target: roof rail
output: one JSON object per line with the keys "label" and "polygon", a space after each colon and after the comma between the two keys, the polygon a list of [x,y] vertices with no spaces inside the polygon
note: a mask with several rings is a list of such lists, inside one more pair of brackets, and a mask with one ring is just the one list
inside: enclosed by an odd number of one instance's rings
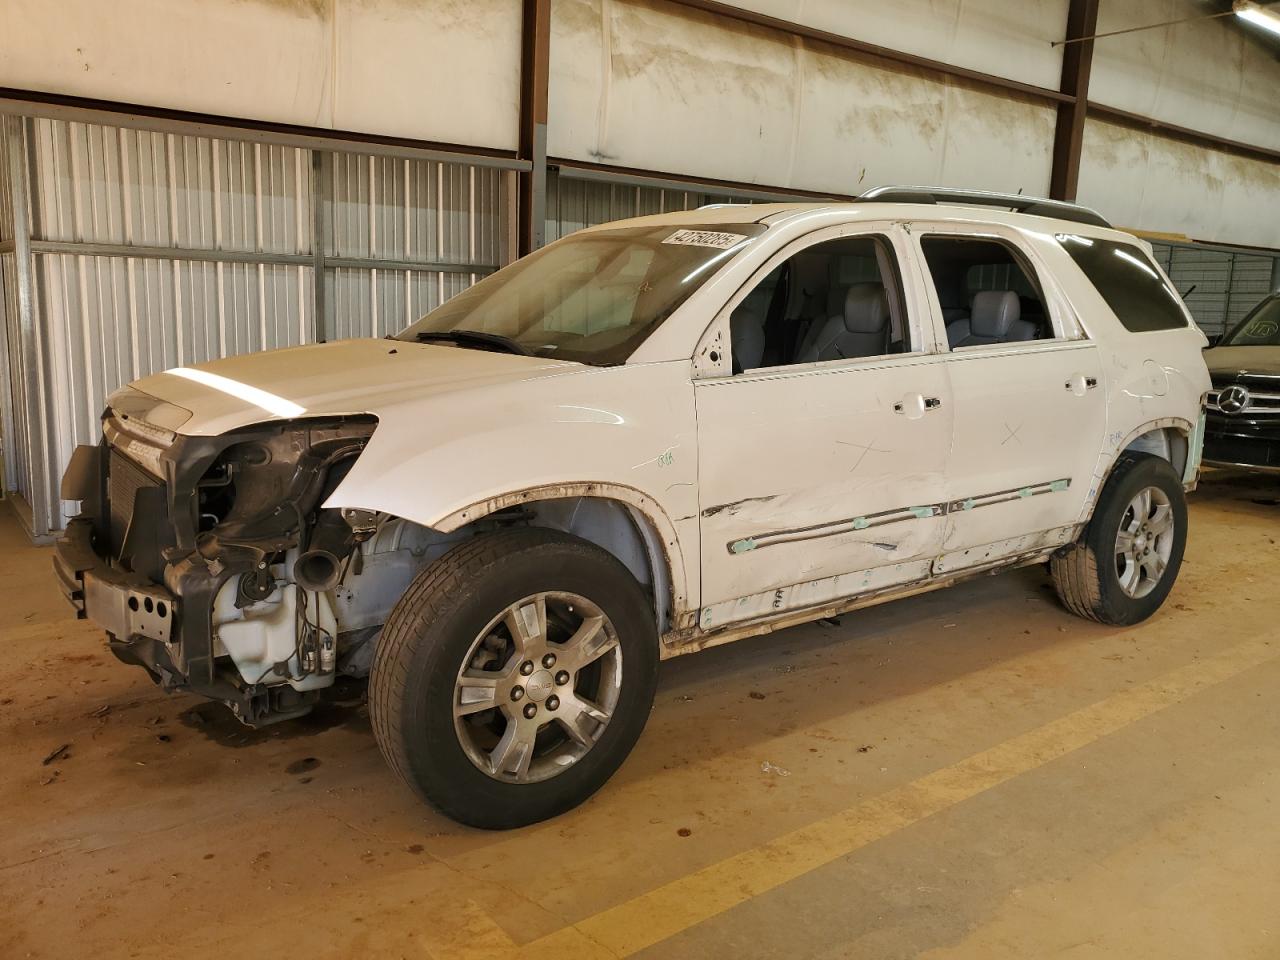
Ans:
{"label": "roof rail", "polygon": [[881,186],[867,191],[856,197],[856,202],[881,202],[931,204],[944,203],[967,204],[1009,208],[1021,213],[1111,228],[1111,224],[1096,211],[1082,205],[1044,198],[979,190],[969,190],[924,186]]}

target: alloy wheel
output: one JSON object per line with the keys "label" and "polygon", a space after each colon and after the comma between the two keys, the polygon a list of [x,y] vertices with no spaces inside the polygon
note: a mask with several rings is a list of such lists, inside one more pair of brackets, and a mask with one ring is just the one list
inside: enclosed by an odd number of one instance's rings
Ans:
{"label": "alloy wheel", "polygon": [[1174,514],[1168,495],[1158,487],[1148,486],[1139,491],[1130,502],[1122,516],[1116,538],[1115,551],[1115,563],[1120,585],[1126,595],[1135,599],[1145,597],[1159,584],[1168,565],[1174,541]]}
{"label": "alloy wheel", "polygon": [[476,768],[499,781],[524,783],[545,780],[568,769],[594,747],[608,725],[617,706],[622,678],[622,651],[612,623],[599,607],[575,593],[547,592],[523,598],[496,615],[472,643],[456,679],[453,705],[454,725],[460,746]]}

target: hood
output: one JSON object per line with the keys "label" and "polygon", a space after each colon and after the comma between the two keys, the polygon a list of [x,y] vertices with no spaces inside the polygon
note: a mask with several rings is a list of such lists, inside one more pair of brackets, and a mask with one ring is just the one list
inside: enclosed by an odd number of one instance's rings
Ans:
{"label": "hood", "polygon": [[1216,379],[1230,379],[1243,375],[1253,375],[1263,377],[1280,377],[1280,346],[1224,346],[1205,351],[1203,356],[1211,374]]}
{"label": "hood", "polygon": [[300,417],[369,414],[434,394],[492,384],[544,378],[587,369],[578,363],[448,346],[375,339],[357,339],[283,349],[223,359],[148,376],[132,383],[131,388],[191,413],[190,418],[176,428],[179,433],[195,436],[210,436],[255,423]]}

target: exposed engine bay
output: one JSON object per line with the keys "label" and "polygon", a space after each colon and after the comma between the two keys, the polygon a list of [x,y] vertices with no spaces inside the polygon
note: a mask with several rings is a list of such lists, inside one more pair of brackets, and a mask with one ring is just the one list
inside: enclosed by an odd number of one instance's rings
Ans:
{"label": "exposed engine bay", "polygon": [[378,631],[418,571],[474,530],[445,535],[401,519],[368,511],[325,509],[322,504],[342,480],[376,428],[376,419],[366,416],[273,422],[210,437],[186,437],[164,427],[185,412],[127,387],[111,397],[101,445],[78,447],[62,494],[83,504],[59,547],[57,564],[66,592],[81,612],[108,624],[112,651],[123,661],[144,666],[165,689],[188,689],[225,702],[245,724],[258,725],[302,715],[338,675],[366,676]]}

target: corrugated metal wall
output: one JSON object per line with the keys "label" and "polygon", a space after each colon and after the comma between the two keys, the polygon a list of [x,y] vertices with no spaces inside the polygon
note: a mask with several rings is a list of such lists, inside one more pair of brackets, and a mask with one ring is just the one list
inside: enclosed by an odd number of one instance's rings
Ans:
{"label": "corrugated metal wall", "polygon": [[[335,152],[54,120],[0,117],[0,325],[0,377],[5,486],[31,503],[35,532],[61,527],[64,517],[57,483],[75,445],[97,438],[97,419],[106,395],[122,383],[166,368],[238,353],[340,337],[382,335],[412,321],[508,260],[514,179],[508,170],[433,160]],[[1216,334],[1244,315],[1271,287],[1273,258],[1208,246],[1160,243],[1153,248],[1180,291],[1197,284],[1188,300],[1197,323]],[[596,223],[736,199],[702,191],[580,179],[551,170],[547,180],[547,240]],[[15,195],[28,194],[31,254],[24,264],[14,252]],[[30,269],[31,311],[25,317],[17,297],[24,266]],[[325,308],[317,319],[317,295]]]}
{"label": "corrugated metal wall", "polygon": [[[30,201],[34,381],[21,366],[22,320],[14,296],[17,264],[13,254],[2,254],[8,397],[3,425],[7,481],[32,507],[35,533],[59,528],[65,519],[57,485],[76,444],[96,441],[103,400],[119,385],[157,371],[235,354],[349,336],[372,336],[400,328],[504,262],[511,176],[504,170],[445,162],[343,153],[55,120],[4,118],[5,146],[16,140]],[[316,260],[322,262],[324,317],[316,319]],[[0,225],[14,223],[7,191],[0,195]],[[34,382],[39,403],[28,411],[25,385]],[[314,250],[318,224],[324,238],[319,258]]]}
{"label": "corrugated metal wall", "polygon": [[710,203],[742,202],[730,196],[690,190],[680,190],[578,179],[560,175],[556,168],[549,168],[547,176],[546,209],[546,242],[551,242],[579,229],[615,220],[666,212],[694,209]]}
{"label": "corrugated metal wall", "polygon": [[51,526],[62,520],[55,485],[76,444],[95,441],[105,396],[121,384],[159,370],[243,352],[297,344],[311,338],[311,267],[267,262],[230,262],[179,258],[177,250],[306,256],[311,247],[311,161],[306,150],[35,118],[29,126],[32,175],[32,238],[52,244],[76,244],[63,252],[37,245],[34,255],[35,311],[41,336],[49,445],[45,453]]}
{"label": "corrugated metal wall", "polygon": [[[1237,322],[1271,290],[1275,257],[1245,253],[1199,244],[1152,243],[1154,254],[1180,292],[1196,287],[1186,299],[1195,321],[1210,335],[1220,334]],[[553,168],[548,171],[546,236],[548,243],[578,229],[618,219],[668,211],[694,209],[707,203],[750,202],[725,195],[577,179],[561,175]],[[1003,289],[1011,282],[1002,270],[1003,281],[995,275],[976,278],[980,288]]]}
{"label": "corrugated metal wall", "polygon": [[1153,250],[1158,263],[1169,275],[1176,289],[1185,295],[1186,302],[1196,322],[1208,335],[1222,334],[1240,320],[1269,292],[1276,260],[1272,256],[1243,253],[1205,245],[1153,243]]}
{"label": "corrugated metal wall", "polygon": [[331,271],[326,281],[326,327],[336,337],[379,336],[404,327],[503,263],[508,204],[508,175],[500,170],[410,159],[333,154],[324,186],[332,208],[325,232],[326,256],[343,265],[349,259],[431,264],[431,269],[415,268],[341,266]]}
{"label": "corrugated metal wall", "polygon": [[0,242],[8,252],[0,253],[0,318],[3,322],[3,335],[0,339],[0,375],[4,378],[0,387],[0,438],[3,442],[4,486],[7,495],[14,492],[30,496],[30,455],[22,324],[18,296],[18,261],[13,248],[16,210],[13,183],[15,178],[22,177],[25,170],[24,142],[20,121],[0,115]]}

